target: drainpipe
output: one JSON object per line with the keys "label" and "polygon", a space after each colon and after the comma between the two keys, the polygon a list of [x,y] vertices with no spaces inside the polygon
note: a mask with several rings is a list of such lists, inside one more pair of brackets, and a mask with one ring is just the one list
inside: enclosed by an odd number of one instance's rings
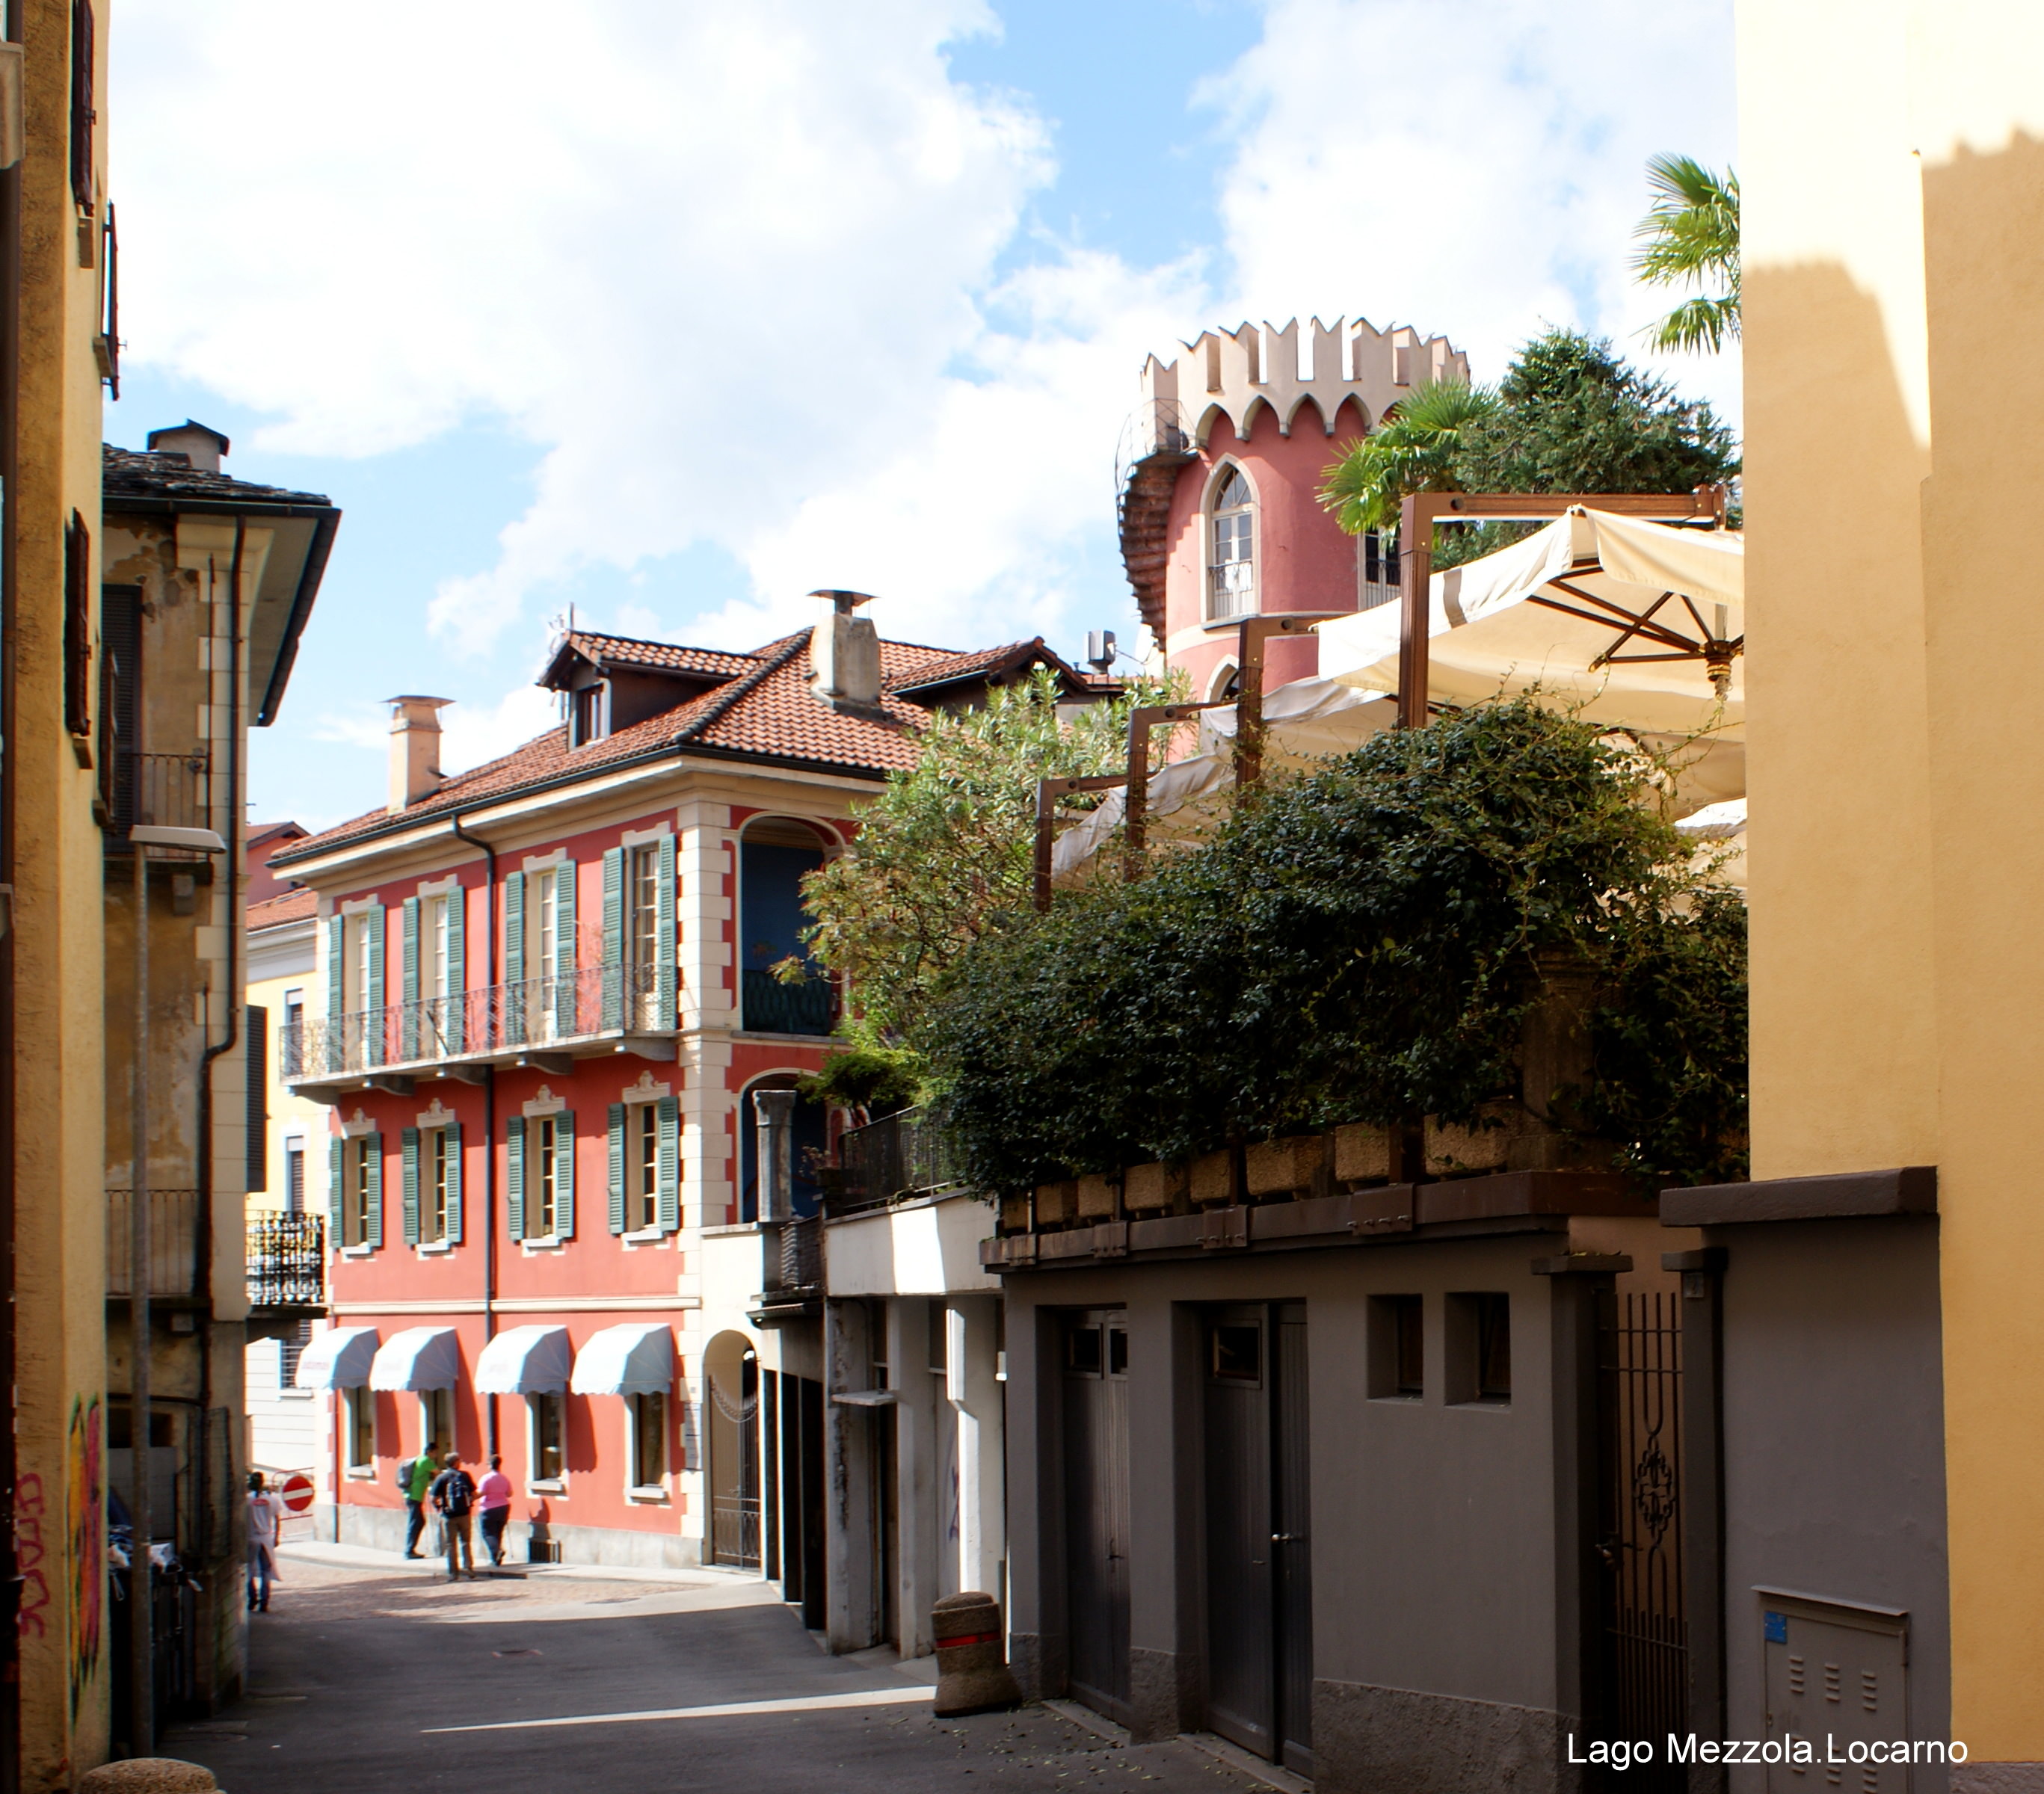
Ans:
{"label": "drainpipe", "polygon": [[[494,1140],[495,1116],[494,1068],[486,1067],[484,1081],[485,1127],[485,1177],[483,1330],[486,1346],[494,1336],[497,1241],[497,1174]],[[482,851],[486,859],[486,985],[493,989],[497,983],[496,852],[487,842],[465,832],[462,813],[456,812],[450,828],[454,837]],[[496,1393],[488,1396],[486,1412],[487,1456],[499,1450],[499,1404]],[[483,1017],[486,1027],[489,1008],[486,999]],[[465,1026],[463,1043],[470,1044]]]}
{"label": "drainpipe", "polygon": [[[132,842],[135,937],[133,970],[136,989],[131,1087],[130,1341],[131,1535],[129,1608],[130,1637],[130,1756],[153,1755],[153,1515],[149,1458],[152,1408],[152,1312],[149,1272],[152,1261],[148,1136],[149,964],[147,845]],[[143,705],[136,705],[139,743]]]}

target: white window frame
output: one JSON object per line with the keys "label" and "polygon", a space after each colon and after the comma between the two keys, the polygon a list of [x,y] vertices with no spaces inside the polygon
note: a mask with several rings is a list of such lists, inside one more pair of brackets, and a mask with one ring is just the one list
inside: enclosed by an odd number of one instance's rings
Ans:
{"label": "white window frame", "polygon": [[[375,1475],[375,1394],[365,1385],[342,1390],[341,1428],[344,1474],[350,1478],[367,1480]],[[364,1429],[367,1434],[369,1452],[366,1458],[357,1459],[355,1450]]]}
{"label": "white window frame", "polygon": [[374,1133],[367,1131],[344,1133],[342,1155],[343,1188],[340,1195],[342,1239],[338,1243],[344,1256],[365,1256],[375,1251],[375,1246],[367,1238],[369,1212],[368,1174]]}
{"label": "white window frame", "polygon": [[[527,1425],[527,1492],[566,1497],[567,1489],[566,1396],[536,1393],[526,1396]],[[542,1458],[540,1421],[543,1403],[559,1404],[560,1475],[551,1477],[537,1474]]]}
{"label": "white window frame", "polygon": [[[1222,463],[1214,474],[1203,523],[1204,577],[1204,620],[1212,624],[1231,623],[1257,612],[1260,598],[1259,505],[1256,490],[1246,470],[1232,460]],[[1247,552],[1224,563],[1219,557],[1220,533],[1225,521],[1235,536],[1236,519],[1245,523]],[[1250,494],[1246,503],[1220,510],[1216,502],[1224,491],[1238,476]],[[1228,606],[1223,609],[1221,574],[1223,566],[1247,567],[1247,577],[1239,586],[1231,583],[1227,593]]]}
{"label": "white window frame", "polygon": [[436,1443],[435,1409],[437,1404],[444,1402],[448,1421],[446,1436],[437,1440],[440,1448],[434,1460],[436,1466],[447,1452],[459,1450],[455,1435],[457,1423],[451,1389],[418,1391],[421,1451],[425,1454]]}
{"label": "white window frame", "polygon": [[[671,1428],[670,1396],[663,1393],[653,1395],[634,1394],[624,1398],[624,1440],[628,1499],[640,1502],[667,1500],[668,1476],[670,1473],[669,1436]],[[659,1435],[662,1468],[660,1476],[649,1481],[644,1478],[641,1452],[643,1404],[654,1400],[661,1403]]]}

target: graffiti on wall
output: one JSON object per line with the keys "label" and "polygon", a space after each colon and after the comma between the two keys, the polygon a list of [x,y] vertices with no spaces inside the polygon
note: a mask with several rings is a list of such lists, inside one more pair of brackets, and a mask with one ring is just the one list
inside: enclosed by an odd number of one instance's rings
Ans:
{"label": "graffiti on wall", "polygon": [[102,1414],[98,1396],[75,1400],[70,1420],[67,1464],[70,1590],[74,1617],[70,1669],[70,1696],[74,1724],[86,1694],[98,1673],[101,1652],[106,1586]]}
{"label": "graffiti on wall", "polygon": [[17,1569],[21,1584],[17,1625],[22,1637],[41,1638],[47,1632],[46,1612],[52,1598],[43,1565],[46,1553],[41,1531],[46,1505],[41,1476],[33,1471],[22,1473],[17,1481],[13,1516]]}

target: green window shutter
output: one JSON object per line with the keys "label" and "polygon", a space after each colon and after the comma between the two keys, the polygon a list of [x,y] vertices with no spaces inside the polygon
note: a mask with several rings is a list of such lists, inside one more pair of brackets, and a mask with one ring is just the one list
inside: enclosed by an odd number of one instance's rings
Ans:
{"label": "green window shutter", "polygon": [[555,963],[549,970],[555,979],[555,1031],[558,1037],[570,1038],[583,1031],[578,1020],[577,997],[576,868],[572,860],[563,862],[555,870],[556,921]]}
{"label": "green window shutter", "polygon": [[673,1231],[679,1227],[680,1187],[678,1101],[670,1096],[657,1100],[658,1156],[657,1177],[658,1224],[663,1231]]}
{"label": "green window shutter", "polygon": [[672,1031],[676,1027],[676,843],[673,835],[664,835],[659,841],[656,910],[655,1027],[663,1031]]}
{"label": "green window shutter", "polygon": [[506,1213],[509,1238],[515,1241],[525,1238],[525,1165],[526,1122],[522,1117],[513,1116],[506,1123],[507,1168],[506,1175]]}
{"label": "green window shutter", "polygon": [[441,1024],[448,1052],[458,1054],[466,1051],[466,1005],[465,924],[467,900],[467,889],[458,887],[450,896],[449,921],[447,947],[447,985],[450,993]]}
{"label": "green window shutter", "polygon": [[401,1014],[401,1060],[408,1062],[418,1058],[420,1047],[419,1006],[421,986],[421,900],[416,897],[404,900],[402,907]]}
{"label": "green window shutter", "polygon": [[619,848],[606,851],[602,859],[604,961],[601,1026],[607,1031],[624,1027],[625,1002],[624,876],[625,851]]}
{"label": "green window shutter", "polygon": [[380,1248],[383,1243],[382,1208],[383,1182],[382,1139],[380,1131],[365,1135],[363,1150],[367,1158],[367,1215],[364,1243],[372,1248]]}
{"label": "green window shutter", "polygon": [[364,1020],[365,1062],[372,1066],[385,1063],[387,1046],[383,1015],[388,999],[385,981],[385,940],[386,924],[385,906],[376,905],[369,912],[367,967],[365,987],[367,1014]]}
{"label": "green window shutter", "polygon": [[417,1246],[421,1237],[420,1193],[420,1130],[414,1127],[403,1129],[401,1136],[402,1173],[402,1212],[404,1241],[407,1246]]}
{"label": "green window shutter", "polygon": [[525,977],[525,874],[514,871],[505,878],[505,977],[507,988],[503,993],[502,1011],[505,1042],[511,1043],[522,1043],[525,1037],[524,994],[522,987]]}
{"label": "green window shutter", "polygon": [[622,1235],[625,1231],[625,1136],[627,1108],[621,1103],[608,1105],[609,1160],[609,1230],[613,1235]]}
{"label": "green window shutter", "polygon": [[555,1174],[556,1236],[564,1239],[571,1238],[574,1231],[574,1118],[572,1112],[563,1111],[556,1116],[556,1171]]}
{"label": "green window shutter", "polygon": [[328,1244],[329,1248],[337,1250],[344,1242],[343,1200],[344,1184],[346,1142],[344,1137],[336,1136],[330,1139],[328,1209],[329,1230]]}
{"label": "green window shutter", "polygon": [[459,1124],[448,1124],[445,1129],[448,1161],[447,1242],[451,1245],[460,1244],[463,1235],[463,1187],[462,1131]]}
{"label": "green window shutter", "polygon": [[344,918],[337,914],[329,917],[327,927],[328,957],[328,994],[326,1039],[324,1066],[329,1072],[342,1070],[344,1056],[341,1047],[347,1032],[341,1021],[345,999],[345,962]]}

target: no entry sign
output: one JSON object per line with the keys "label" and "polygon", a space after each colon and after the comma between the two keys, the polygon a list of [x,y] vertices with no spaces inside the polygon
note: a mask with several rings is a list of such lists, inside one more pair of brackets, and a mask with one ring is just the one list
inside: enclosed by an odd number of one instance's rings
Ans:
{"label": "no entry sign", "polygon": [[303,1473],[295,1473],[286,1477],[279,1486],[279,1494],[286,1509],[293,1514],[305,1512],[313,1504],[315,1492],[313,1481]]}

